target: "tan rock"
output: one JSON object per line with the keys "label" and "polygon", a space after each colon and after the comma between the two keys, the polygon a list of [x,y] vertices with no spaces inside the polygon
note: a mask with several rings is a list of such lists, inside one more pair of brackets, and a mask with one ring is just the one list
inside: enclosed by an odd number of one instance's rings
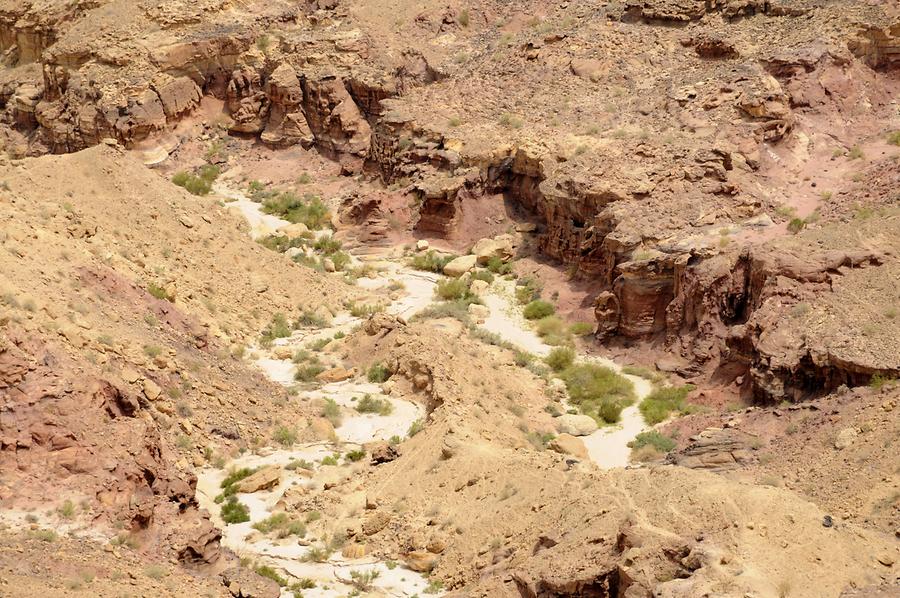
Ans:
{"label": "tan rock", "polygon": [[357,559],[365,557],[368,553],[367,545],[359,543],[352,543],[345,545],[341,552],[343,557],[350,559]]}
{"label": "tan rock", "polygon": [[310,428],[314,437],[321,440],[329,440],[335,437],[335,430],[333,424],[326,418],[319,417],[313,419],[310,424]]}
{"label": "tan rock", "polygon": [[594,419],[586,415],[581,415],[565,414],[555,419],[558,431],[562,434],[568,434],[574,436],[585,436],[594,432],[598,429],[598,425]]}
{"label": "tan rock", "polygon": [[477,263],[482,265],[487,264],[492,257],[496,257],[507,261],[513,254],[512,243],[512,239],[506,235],[502,235],[493,239],[485,238],[476,242],[472,249],[472,254],[476,255]]}
{"label": "tan rock", "polygon": [[588,459],[588,452],[583,442],[578,438],[569,434],[563,433],[554,438],[549,444],[549,448],[557,453],[571,455],[583,459]]}
{"label": "tan rock", "polygon": [[143,392],[147,399],[153,401],[157,400],[160,396],[163,390],[152,380],[148,379],[143,382]]}
{"label": "tan rock", "polygon": [[842,450],[852,445],[857,438],[858,434],[855,428],[846,428],[839,431],[834,442],[834,447],[838,450]]}
{"label": "tan rock", "polygon": [[247,493],[252,493],[273,488],[279,484],[281,479],[281,471],[279,467],[271,466],[262,469],[251,475],[238,483],[237,488],[238,492]]}
{"label": "tan rock", "polygon": [[320,373],[316,378],[319,381],[325,383],[331,383],[344,381],[354,376],[354,369],[349,370],[341,367],[335,367]]}
{"label": "tan rock", "polygon": [[292,238],[303,236],[309,233],[308,227],[303,223],[292,223],[278,229],[278,232],[284,233],[287,237]]}
{"label": "tan rock", "polygon": [[476,265],[477,257],[474,255],[467,255],[458,257],[449,262],[444,268],[443,273],[448,276],[455,277],[459,277],[468,272]]}
{"label": "tan rock", "polygon": [[140,378],[140,374],[135,370],[131,368],[126,367],[121,371],[122,378],[125,382],[132,383],[136,383]]}
{"label": "tan rock", "polygon": [[425,251],[429,249],[430,245],[428,241],[423,239],[417,241],[416,246],[416,250],[419,251]]}
{"label": "tan rock", "polygon": [[377,511],[364,520],[362,526],[363,533],[368,536],[374,535],[384,529],[391,522],[391,515],[384,511]]}
{"label": "tan rock", "polygon": [[405,563],[411,570],[419,572],[430,572],[436,565],[438,557],[436,555],[423,551],[414,551],[407,554],[404,558]]}

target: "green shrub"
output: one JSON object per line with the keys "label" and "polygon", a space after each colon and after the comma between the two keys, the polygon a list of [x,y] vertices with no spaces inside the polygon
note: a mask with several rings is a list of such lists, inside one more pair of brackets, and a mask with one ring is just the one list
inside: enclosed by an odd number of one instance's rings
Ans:
{"label": "green shrub", "polygon": [[392,375],[389,369],[380,362],[376,362],[370,366],[367,372],[367,378],[369,382],[376,383],[382,383],[388,380]]}
{"label": "green shrub", "polygon": [[334,427],[339,427],[341,423],[341,410],[339,405],[331,398],[326,398],[322,409],[321,416],[327,419],[332,423]]}
{"label": "green shrub", "polygon": [[257,243],[271,250],[281,253],[285,252],[289,249],[297,247],[304,247],[309,239],[302,236],[290,238],[284,235],[268,235],[257,240]]}
{"label": "green shrub", "polygon": [[361,460],[365,456],[366,452],[364,449],[357,449],[359,450],[348,451],[345,455],[346,459],[352,462],[356,462]]}
{"label": "green shrub", "polygon": [[424,253],[420,253],[414,256],[411,261],[411,266],[416,269],[425,271],[429,271],[437,273],[442,273],[444,268],[453,258],[453,256],[437,254],[434,250],[430,250]]}
{"label": "green shrub", "polygon": [[194,195],[203,196],[209,194],[212,189],[212,180],[207,180],[203,178],[184,171],[180,171],[173,176],[172,181],[175,185],[183,188],[190,193]]}
{"label": "green shrub", "polygon": [[321,461],[322,466],[338,466],[338,458],[332,455],[324,457]]}
{"label": "green shrub", "polygon": [[57,511],[61,518],[68,520],[73,518],[75,514],[75,506],[72,501],[67,499],[63,504]]}
{"label": "green shrub", "polygon": [[162,287],[152,282],[147,285],[147,290],[150,295],[157,299],[164,300],[171,302],[174,302],[174,297],[171,297],[166,290]]}
{"label": "green shrub", "polygon": [[313,247],[317,250],[327,255],[331,255],[341,250],[342,246],[341,242],[333,236],[322,236],[317,239]]}
{"label": "green shrub", "polygon": [[662,434],[657,429],[640,433],[627,445],[633,449],[639,449],[646,446],[650,446],[663,453],[669,452],[674,449],[676,445],[675,440]]}
{"label": "green shrub", "polygon": [[392,404],[387,399],[378,399],[374,398],[370,395],[366,394],[363,398],[357,401],[355,408],[358,413],[376,413],[383,416],[386,416],[391,414],[393,410]]}
{"label": "green shrub", "polygon": [[794,234],[798,233],[805,227],[806,223],[804,219],[795,217],[790,220],[787,226],[788,231]]}
{"label": "green shrub", "polygon": [[555,347],[544,360],[550,368],[558,372],[566,369],[574,363],[575,355],[575,351],[569,347]]}
{"label": "green shrub", "polygon": [[293,328],[288,321],[284,314],[279,312],[273,315],[272,321],[262,333],[260,339],[260,345],[264,347],[270,346],[275,339],[288,337],[293,333]]}
{"label": "green shrub", "polygon": [[886,386],[891,386],[896,383],[896,379],[892,377],[883,375],[876,373],[870,379],[869,383],[869,387],[875,390],[879,390]]}
{"label": "green shrub", "polygon": [[351,315],[358,318],[367,317],[379,312],[384,311],[384,305],[380,304],[358,304],[354,302],[350,306],[349,310]]}
{"label": "green shrub", "polygon": [[631,375],[643,378],[650,381],[655,382],[662,380],[663,376],[657,372],[641,366],[635,366],[627,365],[622,367],[622,372],[625,374]]}
{"label": "green shrub", "polygon": [[327,207],[318,196],[308,194],[302,199],[291,192],[284,192],[263,202],[262,211],[267,214],[276,215],[292,223],[303,223],[311,230],[320,230],[328,221],[330,216]]}
{"label": "green shrub", "polygon": [[565,324],[558,316],[547,316],[537,321],[536,330],[537,334],[543,339],[546,344],[553,346],[566,345],[571,339]]}
{"label": "green shrub", "polygon": [[486,266],[489,271],[495,274],[501,275],[505,275],[512,272],[512,263],[504,262],[499,256],[490,256],[486,265]]}
{"label": "green shrub", "polygon": [[222,506],[221,513],[221,517],[226,524],[244,523],[250,520],[249,513],[249,509],[244,505],[238,501],[236,496],[230,495]]}
{"label": "green shrub", "polygon": [[622,410],[634,401],[634,390],[631,382],[611,369],[591,363],[570,366],[560,374],[561,379],[565,382],[571,401],[578,406],[582,412],[601,422],[613,423],[619,421]]}
{"label": "green shrub", "polygon": [[525,367],[533,363],[535,359],[534,355],[526,351],[518,350],[514,350],[514,361],[517,366],[521,367]]}
{"label": "green shrub", "polygon": [[408,431],[408,436],[413,437],[424,429],[424,422],[420,419],[416,419],[411,425]]}
{"label": "green shrub", "polygon": [[285,538],[291,536],[305,537],[307,529],[304,523],[298,520],[292,519],[285,513],[281,512],[272,515],[267,518],[252,525],[253,528],[265,534],[275,532],[278,538]]}
{"label": "green shrub", "polygon": [[518,280],[515,292],[516,298],[519,303],[524,305],[539,299],[543,288],[542,283],[537,279],[533,277],[525,277]]}
{"label": "green shrub", "polygon": [[215,503],[220,503],[227,498],[233,496],[237,491],[237,483],[256,472],[259,468],[241,468],[230,472],[220,484],[222,491],[215,499]]}
{"label": "green shrub", "polygon": [[436,295],[445,301],[463,299],[469,295],[469,289],[467,280],[459,278],[448,278],[438,281],[435,291]]}
{"label": "green shrub", "polygon": [[338,251],[330,255],[330,257],[337,271],[343,271],[350,262],[352,257],[346,252],[342,251]]}
{"label": "green shrub", "polygon": [[318,375],[325,371],[325,367],[320,363],[314,362],[297,366],[294,376],[294,379],[299,382],[310,382],[316,379]]}
{"label": "green shrub", "polygon": [[465,28],[469,26],[470,22],[470,18],[468,10],[464,9],[458,14],[457,20],[460,25]]}
{"label": "green shrub", "polygon": [[533,320],[541,319],[554,314],[555,310],[554,306],[549,302],[542,300],[533,300],[525,306],[523,314],[526,319]]}
{"label": "green shrub", "polygon": [[295,430],[286,426],[278,426],[273,434],[273,441],[286,447],[289,447],[293,445],[297,442],[297,434]]}
{"label": "green shrub", "polygon": [[592,334],[594,332],[595,326],[594,324],[587,322],[577,322],[569,325],[569,331],[572,335],[579,336],[584,336]]}
{"label": "green shrub", "polygon": [[888,143],[893,145],[900,146],[900,131],[894,131],[889,134],[887,138]]}
{"label": "green shrub", "polygon": [[494,275],[488,270],[477,270],[471,274],[471,280],[481,280],[489,284],[493,283],[494,279]]}
{"label": "green shrub", "polygon": [[446,301],[433,305],[429,306],[415,314],[410,321],[419,321],[429,319],[454,318],[466,325],[470,325],[470,318],[468,312],[468,307],[473,301],[471,297],[454,301]]}
{"label": "green shrub", "polygon": [[639,409],[647,423],[653,425],[663,421],[668,418],[673,411],[684,412],[686,408],[684,402],[686,397],[695,387],[690,384],[678,387],[669,387],[657,388],[646,397],[639,405]]}

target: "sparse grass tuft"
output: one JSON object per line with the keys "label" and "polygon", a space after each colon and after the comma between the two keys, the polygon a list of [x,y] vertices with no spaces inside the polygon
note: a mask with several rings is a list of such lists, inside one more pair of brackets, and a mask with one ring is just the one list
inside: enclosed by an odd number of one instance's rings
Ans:
{"label": "sparse grass tuft", "polygon": [[293,446],[297,441],[297,434],[294,429],[286,426],[278,426],[273,433],[273,441],[285,447]]}
{"label": "sparse grass tuft", "polygon": [[438,281],[435,291],[436,295],[443,300],[448,301],[464,299],[470,296],[469,287],[467,281],[461,278],[449,278]]}
{"label": "sparse grass tuft", "polygon": [[369,382],[378,383],[382,383],[388,380],[391,376],[390,370],[380,362],[376,362],[370,366],[367,372],[367,378]]}
{"label": "sparse grass tuft", "polygon": [[355,404],[355,408],[358,413],[376,413],[383,416],[390,415],[393,411],[393,405],[386,399],[381,399],[373,398],[371,395],[367,394]]}

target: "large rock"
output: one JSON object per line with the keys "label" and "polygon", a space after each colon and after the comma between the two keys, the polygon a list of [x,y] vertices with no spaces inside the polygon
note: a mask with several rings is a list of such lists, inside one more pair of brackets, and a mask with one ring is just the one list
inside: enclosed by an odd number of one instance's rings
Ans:
{"label": "large rock", "polygon": [[549,444],[549,448],[557,453],[571,455],[583,459],[588,459],[589,455],[583,442],[574,436],[566,433],[562,433],[552,440]]}
{"label": "large rock", "polygon": [[443,273],[448,276],[455,277],[459,277],[470,271],[476,265],[477,257],[474,255],[467,255],[458,257],[449,262],[444,268]]}
{"label": "large rock", "polygon": [[585,436],[594,432],[598,429],[598,425],[594,419],[586,415],[581,415],[565,414],[555,419],[558,431],[562,434],[567,434],[573,436]]}
{"label": "large rock", "polygon": [[511,258],[513,254],[512,239],[509,235],[501,235],[493,239],[484,238],[475,243],[472,249],[471,253],[476,256],[477,263],[482,265],[487,264],[492,257],[496,257],[506,261]]}
{"label": "large rock", "polygon": [[317,380],[326,384],[331,383],[344,381],[354,376],[354,369],[349,370],[341,367],[336,367],[320,373],[316,377]]}
{"label": "large rock", "polygon": [[281,470],[277,467],[272,466],[261,469],[238,483],[237,488],[238,492],[243,493],[252,493],[273,488],[279,484],[281,479],[280,472]]}
{"label": "large rock", "polygon": [[290,238],[304,236],[309,233],[309,229],[304,223],[300,222],[301,223],[293,223],[279,228],[278,231],[283,233]]}
{"label": "large rock", "polygon": [[283,147],[300,143],[305,147],[309,147],[314,143],[315,139],[300,105],[303,98],[303,91],[296,73],[289,64],[283,63],[273,71],[266,83],[266,95],[270,104],[270,110],[267,124],[261,135],[261,140],[266,143],[278,147]]}
{"label": "large rock", "polygon": [[407,554],[404,559],[407,566],[414,571],[421,572],[429,572],[434,569],[438,559],[436,555],[426,551],[414,551]]}

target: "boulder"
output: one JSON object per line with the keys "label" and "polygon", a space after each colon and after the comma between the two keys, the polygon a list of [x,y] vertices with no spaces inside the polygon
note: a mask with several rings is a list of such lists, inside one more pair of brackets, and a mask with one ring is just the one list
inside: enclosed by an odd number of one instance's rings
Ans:
{"label": "boulder", "polygon": [[558,431],[562,434],[567,434],[573,436],[585,436],[594,432],[598,429],[598,425],[594,419],[586,415],[581,415],[565,414],[555,419]]}
{"label": "boulder", "polygon": [[385,511],[377,511],[364,520],[362,524],[362,530],[365,535],[370,536],[379,532],[385,528],[390,522],[391,518],[390,514]]}
{"label": "boulder", "polygon": [[381,441],[372,444],[368,451],[371,456],[371,464],[376,465],[389,462],[394,460],[400,456],[400,454],[396,447],[387,442]]}
{"label": "boulder", "polygon": [[143,392],[147,399],[153,401],[157,400],[160,396],[163,390],[152,380],[148,379],[143,382]]}
{"label": "boulder", "polygon": [[328,419],[321,417],[316,417],[310,423],[310,429],[314,438],[321,440],[332,440],[335,436],[335,430],[333,424]]}
{"label": "boulder", "polygon": [[513,255],[512,240],[508,235],[502,235],[493,239],[485,238],[476,242],[472,249],[471,253],[475,255],[478,263],[482,265],[487,264],[491,257],[496,257],[506,261]]}
{"label": "boulder", "polygon": [[279,467],[272,466],[261,469],[238,483],[237,487],[237,491],[241,493],[252,493],[273,488],[279,484],[281,479],[280,471]]}
{"label": "boulder", "polygon": [[549,444],[549,448],[554,451],[561,454],[571,455],[586,460],[589,456],[586,448],[583,442],[578,438],[567,433],[563,433],[554,438]]}
{"label": "boulder", "polygon": [[476,279],[471,282],[470,287],[470,292],[477,296],[481,296],[486,293],[490,286],[485,280]]}
{"label": "boulder", "polygon": [[367,545],[358,543],[350,543],[345,545],[341,552],[343,557],[349,559],[359,559],[365,557],[368,553]]}
{"label": "boulder", "polygon": [[434,569],[437,562],[437,556],[431,553],[424,551],[412,551],[405,556],[404,560],[406,564],[411,570],[419,572],[429,572]]}
{"label": "boulder", "polygon": [[842,450],[851,446],[856,439],[858,434],[855,428],[846,428],[839,431],[834,442],[834,447],[838,450]]}
{"label": "boulder", "polygon": [[459,277],[470,271],[476,265],[477,257],[474,255],[467,255],[458,257],[449,262],[444,268],[443,273],[448,276],[455,277]]}
{"label": "boulder", "polygon": [[429,249],[430,245],[428,241],[423,239],[422,240],[418,240],[416,244],[416,250],[419,251],[425,251]]}
{"label": "boulder", "polygon": [[336,367],[325,371],[316,376],[317,380],[324,383],[329,383],[340,382],[352,378],[354,374],[354,370],[340,367]]}
{"label": "boulder", "polygon": [[286,225],[278,229],[278,232],[284,233],[287,237],[292,238],[303,236],[309,233],[308,227],[303,223],[291,223],[293,224]]}

